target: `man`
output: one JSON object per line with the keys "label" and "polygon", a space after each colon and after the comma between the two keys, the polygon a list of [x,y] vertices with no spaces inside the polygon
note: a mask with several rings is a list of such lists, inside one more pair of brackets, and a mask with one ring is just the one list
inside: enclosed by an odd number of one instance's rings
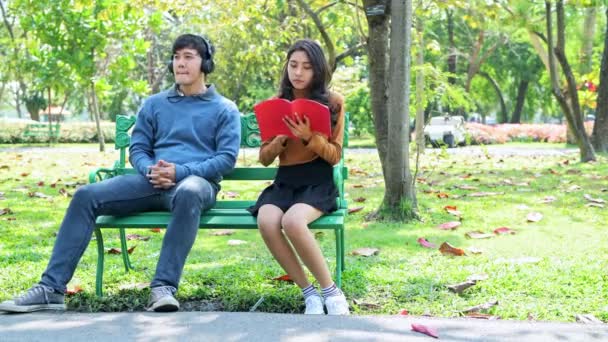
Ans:
{"label": "man", "polygon": [[197,35],[186,34],[177,38],[173,45],[171,62],[169,68],[176,78],[173,88],[147,98],[140,110],[132,135],[130,150],[130,162],[139,174],[121,176],[80,187],[74,195],[60,228],[50,261],[39,282],[21,296],[0,304],[0,311],[27,312],[48,309],[65,310],[64,293],[79,261],[90,241],[96,217],[100,215],[126,215],[142,211],[169,210],[173,214],[165,235],[154,278],[151,283],[151,294],[147,310],[161,312],[178,311],[179,302],[174,298],[186,258],[196,238],[201,213],[214,205],[222,176],[234,168],[240,144],[240,114],[234,104],[219,94],[213,85],[205,84],[206,76],[213,71],[213,48],[208,41]]}

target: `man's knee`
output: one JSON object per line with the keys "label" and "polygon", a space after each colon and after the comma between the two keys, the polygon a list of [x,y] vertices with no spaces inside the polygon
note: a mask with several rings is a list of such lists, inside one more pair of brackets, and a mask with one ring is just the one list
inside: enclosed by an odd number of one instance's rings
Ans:
{"label": "man's knee", "polygon": [[188,176],[178,184],[176,190],[173,201],[175,205],[194,205],[200,207],[204,207],[214,205],[216,192],[214,188],[206,179],[196,176]]}

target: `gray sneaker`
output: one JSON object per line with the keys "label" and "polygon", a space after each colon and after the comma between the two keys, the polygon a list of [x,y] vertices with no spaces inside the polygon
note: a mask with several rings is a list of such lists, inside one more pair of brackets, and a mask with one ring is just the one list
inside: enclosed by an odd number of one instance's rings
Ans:
{"label": "gray sneaker", "polygon": [[174,295],[176,291],[176,288],[171,286],[162,286],[158,287],[151,288],[150,299],[148,305],[147,311],[164,312],[173,312],[179,310],[179,302],[175,299]]}
{"label": "gray sneaker", "polygon": [[64,294],[55,292],[53,289],[45,285],[37,284],[32,287],[24,294],[11,300],[0,303],[0,311],[19,313],[24,313],[45,310],[65,310],[66,306],[64,303]]}

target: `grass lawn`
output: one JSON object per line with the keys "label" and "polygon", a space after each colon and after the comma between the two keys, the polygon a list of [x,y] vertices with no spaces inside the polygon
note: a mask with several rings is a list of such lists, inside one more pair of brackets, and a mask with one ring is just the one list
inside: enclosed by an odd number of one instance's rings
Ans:
{"label": "grass lawn", "polygon": [[[574,321],[575,314],[591,314],[608,322],[608,209],[589,206],[585,197],[608,200],[608,160],[604,155],[597,164],[579,164],[575,153],[565,157],[497,157],[432,154],[423,157],[417,184],[417,192],[421,221],[406,223],[367,222],[364,217],[378,207],[383,195],[383,181],[376,153],[351,153],[347,158],[350,174],[346,184],[350,206],[364,208],[348,217],[346,237],[347,252],[364,247],[379,248],[379,254],[369,257],[347,255],[343,289],[350,300],[355,300],[351,307],[355,314],[395,314],[404,308],[411,314],[456,317],[466,308],[495,300],[499,303],[486,312],[504,319],[556,321]],[[61,193],[74,193],[74,186],[86,183],[88,171],[96,166],[110,166],[117,153],[48,151],[0,152],[0,213],[7,207],[12,213],[0,215],[0,300],[8,299],[28,288],[38,280],[48,261],[58,227],[70,199]],[[184,309],[247,311],[263,297],[258,310],[269,312],[302,312],[303,306],[299,290],[295,285],[272,279],[284,274],[266,248],[257,231],[238,231],[230,236],[213,236],[209,230],[201,230],[187,262],[178,295]],[[68,288],[84,290],[67,298],[70,309],[85,311],[119,311],[142,310],[148,298],[148,289],[141,289],[153,276],[164,232],[156,233],[149,230],[128,230],[150,238],[146,241],[132,240],[128,245],[136,247],[132,255],[136,271],[125,274],[120,255],[107,255],[104,286],[106,297],[99,299],[94,296],[96,253],[94,241],[87,249]],[[242,199],[254,199],[264,183],[226,184],[220,197],[230,192]],[[422,247],[417,241],[421,236],[438,246],[444,242],[465,250],[467,255],[455,257],[443,255],[436,249]],[[334,265],[334,237],[327,232],[316,236],[333,271]],[[463,282],[473,274],[488,277],[460,294],[451,293],[445,286]],[[467,239],[464,233],[472,231],[492,233],[497,227],[508,227],[517,233],[482,239]],[[443,209],[455,205],[462,216],[461,225],[455,230],[438,230],[439,224],[459,219]],[[106,248],[119,247],[118,236],[105,229]],[[251,151],[238,163],[255,165],[256,156]],[[527,215],[534,212],[542,213],[541,221],[528,223]],[[228,240],[244,240],[246,244],[228,245]]]}

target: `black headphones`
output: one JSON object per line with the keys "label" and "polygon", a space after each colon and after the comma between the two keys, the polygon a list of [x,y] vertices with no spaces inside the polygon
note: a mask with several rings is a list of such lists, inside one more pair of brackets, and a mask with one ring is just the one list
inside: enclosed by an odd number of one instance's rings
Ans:
{"label": "black headphones", "polygon": [[[214,68],[214,63],[213,58],[214,48],[208,40],[201,36],[195,35],[191,35],[193,39],[197,40],[200,45],[205,45],[205,53],[201,56],[202,60],[201,65],[201,71],[205,74],[209,74],[213,72]],[[173,59],[168,63],[168,69],[171,74],[174,74],[173,67]],[[202,44],[199,42],[202,41]]]}

